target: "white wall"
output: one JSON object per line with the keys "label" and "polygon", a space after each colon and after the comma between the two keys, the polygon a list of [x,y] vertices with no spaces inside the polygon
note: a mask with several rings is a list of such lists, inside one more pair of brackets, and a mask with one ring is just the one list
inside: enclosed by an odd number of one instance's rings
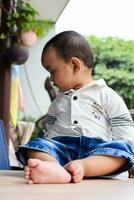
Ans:
{"label": "white wall", "polygon": [[34,46],[30,47],[29,52],[29,58],[27,62],[25,64],[20,66],[19,75],[23,93],[24,95],[25,107],[25,111],[20,113],[19,116],[20,118],[25,117],[29,117],[29,116],[33,118],[38,119],[38,118],[46,113],[51,102],[47,92],[44,88],[44,82],[48,74],[43,68],[41,64],[41,56],[42,50],[47,40],[48,41],[55,33],[55,29],[52,29],[47,35],[45,38],[38,40]]}

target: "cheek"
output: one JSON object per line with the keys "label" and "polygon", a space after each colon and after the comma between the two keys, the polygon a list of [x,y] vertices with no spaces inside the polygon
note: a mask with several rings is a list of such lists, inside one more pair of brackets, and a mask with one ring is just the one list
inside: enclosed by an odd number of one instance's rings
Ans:
{"label": "cheek", "polygon": [[68,79],[71,79],[73,76],[73,71],[69,68],[70,69],[66,69],[64,72],[63,76]]}
{"label": "cheek", "polygon": [[65,75],[67,74],[61,74],[61,75],[56,77],[55,79],[55,83],[58,85],[63,87],[69,84],[70,80],[68,76]]}
{"label": "cheek", "polygon": [[56,74],[55,75],[55,80],[57,83],[61,83],[64,84],[68,83],[72,80],[73,76],[73,74],[71,70],[66,69],[66,70],[61,71]]}
{"label": "cheek", "polygon": [[62,75],[61,73],[60,80],[63,82],[69,82],[72,78],[72,74],[68,72],[65,73],[65,71]]}

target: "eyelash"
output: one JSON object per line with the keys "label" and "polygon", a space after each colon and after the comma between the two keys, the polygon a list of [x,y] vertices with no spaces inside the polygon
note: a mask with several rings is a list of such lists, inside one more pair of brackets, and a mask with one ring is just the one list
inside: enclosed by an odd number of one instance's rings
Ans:
{"label": "eyelash", "polygon": [[52,75],[54,75],[55,71],[53,71],[49,73]]}

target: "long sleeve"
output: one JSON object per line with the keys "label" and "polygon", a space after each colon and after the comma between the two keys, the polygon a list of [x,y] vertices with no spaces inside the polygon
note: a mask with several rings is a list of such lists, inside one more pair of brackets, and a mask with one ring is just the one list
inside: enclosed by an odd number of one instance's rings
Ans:
{"label": "long sleeve", "polygon": [[134,123],[127,107],[122,98],[115,92],[112,89],[108,88],[110,92],[108,93],[107,100],[106,110],[109,117],[112,131],[113,139],[123,139],[127,141],[131,146],[134,153]]}

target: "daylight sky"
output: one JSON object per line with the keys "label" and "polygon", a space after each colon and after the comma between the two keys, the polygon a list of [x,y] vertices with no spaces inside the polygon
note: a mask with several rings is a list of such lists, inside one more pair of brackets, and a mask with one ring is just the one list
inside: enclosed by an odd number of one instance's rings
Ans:
{"label": "daylight sky", "polygon": [[134,41],[134,0],[70,0],[70,1],[62,14],[59,19],[56,25],[56,33],[66,30],[74,30],[84,35],[91,35],[91,34],[95,35],[99,37],[105,37],[110,36],[117,37],[125,39],[133,39]]}

